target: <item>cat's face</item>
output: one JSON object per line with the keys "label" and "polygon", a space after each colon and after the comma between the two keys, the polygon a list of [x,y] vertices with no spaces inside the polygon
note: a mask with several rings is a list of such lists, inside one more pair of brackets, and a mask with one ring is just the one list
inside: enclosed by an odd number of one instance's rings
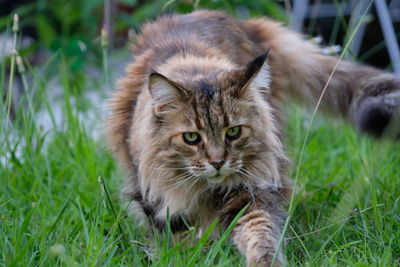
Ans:
{"label": "cat's face", "polygon": [[209,99],[209,104],[207,105],[192,102],[187,105],[182,105],[181,109],[177,110],[181,116],[176,116],[174,122],[170,122],[170,132],[164,136],[169,145],[169,158],[173,159],[172,163],[177,167],[185,169],[183,171],[197,178],[198,177],[206,180],[211,183],[218,183],[223,181],[227,177],[239,172],[245,162],[251,160],[249,157],[259,144],[253,138],[252,130],[254,127],[252,122],[253,116],[244,103],[230,99],[225,100],[219,98],[224,98],[224,94],[212,96],[217,99]]}
{"label": "cat's face", "polygon": [[181,140],[177,140],[181,145],[183,140],[184,145],[197,146],[192,157],[186,159],[186,163],[189,167],[188,172],[196,176],[202,177],[211,183],[218,183],[224,180],[228,176],[240,171],[243,163],[242,158],[243,156],[237,148],[237,143],[244,137],[249,135],[247,126],[241,125],[224,127],[223,125],[217,125],[216,128],[217,133],[215,134],[208,131],[198,129],[196,132],[183,132]]}
{"label": "cat's face", "polygon": [[[264,116],[269,111],[260,107],[259,103],[264,101],[260,90],[268,86],[268,76],[267,69],[261,68],[264,62],[258,59],[256,67],[249,65],[244,71],[214,73],[210,76],[203,77],[187,81],[175,82],[159,74],[154,74],[150,79],[150,89],[154,100],[154,115],[155,133],[161,140],[163,149],[159,153],[163,163],[160,168],[174,172],[176,179],[195,183],[201,181],[212,184],[239,182],[244,176],[251,180],[252,176],[251,170],[262,155],[266,151],[265,134],[266,128]],[[255,68],[249,71],[251,67]]]}

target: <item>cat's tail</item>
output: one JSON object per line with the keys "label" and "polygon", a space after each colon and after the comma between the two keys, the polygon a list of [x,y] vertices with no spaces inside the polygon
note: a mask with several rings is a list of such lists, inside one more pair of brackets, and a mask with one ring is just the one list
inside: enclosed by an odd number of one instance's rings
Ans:
{"label": "cat's tail", "polygon": [[249,32],[256,36],[262,46],[270,50],[269,57],[271,69],[273,94],[278,97],[292,97],[313,108],[317,106],[322,110],[332,114],[342,116],[353,122],[358,130],[377,136],[388,134],[400,139],[400,80],[393,75],[371,67],[341,60],[337,57],[323,55],[318,47],[310,42],[305,40],[298,34],[284,27],[280,23],[266,19],[256,19],[244,22],[245,26]]}

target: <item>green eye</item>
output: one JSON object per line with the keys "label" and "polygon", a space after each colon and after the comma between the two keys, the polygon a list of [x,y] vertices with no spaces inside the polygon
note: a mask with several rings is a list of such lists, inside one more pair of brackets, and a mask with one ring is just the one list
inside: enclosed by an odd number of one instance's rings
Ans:
{"label": "green eye", "polygon": [[200,135],[198,133],[194,132],[185,132],[187,133],[183,133],[183,138],[186,143],[190,145],[195,145],[200,143],[201,139]]}
{"label": "green eye", "polygon": [[239,126],[235,126],[237,127],[232,127],[227,130],[226,133],[226,137],[230,140],[235,140],[239,138],[241,134],[241,127]]}

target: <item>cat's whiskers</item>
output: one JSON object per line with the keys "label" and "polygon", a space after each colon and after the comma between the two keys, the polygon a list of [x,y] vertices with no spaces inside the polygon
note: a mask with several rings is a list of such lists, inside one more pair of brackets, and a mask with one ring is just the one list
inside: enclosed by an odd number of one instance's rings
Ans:
{"label": "cat's whiskers", "polygon": [[255,175],[248,170],[241,168],[243,169],[238,170],[237,172],[242,174],[244,176],[257,184],[261,184],[260,183],[267,185],[269,187],[274,188],[278,187],[276,185],[267,181],[266,180],[266,179],[261,178]]}
{"label": "cat's whiskers", "polygon": [[[277,187],[286,188],[290,188],[292,187],[282,186],[284,185],[279,185],[267,182],[267,185],[271,187],[276,189]],[[266,182],[265,179],[259,177],[250,172],[247,168],[245,171],[250,174],[254,177],[258,179],[264,183]]]}
{"label": "cat's whiskers", "polygon": [[[264,180],[263,183],[267,185],[268,187],[272,189],[277,193],[284,199],[288,199],[278,190],[276,189],[278,189],[277,185],[270,183],[269,183]],[[255,177],[248,176],[245,174],[243,173],[241,174],[251,179],[255,179],[254,177],[258,178],[258,179],[262,179],[249,172],[249,170],[246,170],[242,169],[243,172],[243,170],[245,171],[251,175],[252,175]],[[286,187],[281,187],[284,188],[288,188]],[[256,181],[260,182],[259,180]]]}
{"label": "cat's whiskers", "polygon": [[[168,169],[152,168],[161,171],[186,171],[176,176],[170,177],[172,178],[168,178],[164,181],[170,181],[174,180],[181,179],[181,176],[183,176],[187,174],[190,174],[197,175],[193,173],[190,173],[194,171],[200,171],[201,173],[202,169],[201,168],[193,167],[186,167],[182,168],[172,168]],[[191,172],[189,172],[190,170]]]}
{"label": "cat's whiskers", "polygon": [[183,181],[192,175],[193,174],[187,173],[182,173],[182,174],[169,178],[165,179],[164,182],[165,183],[173,182],[172,185],[176,184]]}
{"label": "cat's whiskers", "polygon": [[197,176],[193,174],[189,173],[185,173],[185,175],[181,176],[178,178],[172,180],[178,180],[178,181],[167,186],[166,188],[169,189],[173,188],[176,189],[180,187],[185,184],[186,184],[194,178],[197,178]]}
{"label": "cat's whiskers", "polygon": [[187,180],[186,179],[190,178],[189,177],[184,180],[179,181],[171,184],[166,187],[167,190],[175,190],[182,186],[183,185],[187,183]]}
{"label": "cat's whiskers", "polygon": [[160,170],[168,171],[173,170],[190,170],[194,169],[194,168],[190,166],[178,168],[164,168],[165,165],[161,165],[163,166],[155,167],[150,167],[151,169]]}
{"label": "cat's whiskers", "polygon": [[191,188],[200,180],[200,176],[193,175],[193,179],[194,178],[192,183],[191,184],[184,192],[184,194],[185,194],[190,191]]}
{"label": "cat's whiskers", "polygon": [[232,176],[232,177],[236,183],[237,184],[241,184],[241,180],[239,175],[236,173],[236,169],[235,171]]}
{"label": "cat's whiskers", "polygon": [[246,183],[246,181],[242,179],[240,179],[240,177],[238,173],[234,173],[234,177],[237,177],[239,181],[240,184],[242,184],[246,187],[252,198],[253,203],[255,203],[255,199],[253,187],[250,184]]}
{"label": "cat's whiskers", "polygon": [[180,174],[182,175],[172,177],[164,180],[165,183],[167,183],[175,181],[176,183],[183,180],[184,179],[185,179],[191,175],[187,173],[184,174]]}

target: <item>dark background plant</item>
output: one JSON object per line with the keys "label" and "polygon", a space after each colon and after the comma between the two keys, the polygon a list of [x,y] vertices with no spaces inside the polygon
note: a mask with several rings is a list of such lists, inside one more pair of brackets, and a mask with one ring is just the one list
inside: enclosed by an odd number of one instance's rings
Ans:
{"label": "dark background plant", "polygon": [[[19,13],[21,20],[21,27],[24,35],[33,38],[33,42],[19,53],[30,56],[34,58],[33,63],[43,62],[43,53],[48,55],[58,51],[62,53],[69,69],[74,73],[73,81],[84,80],[84,76],[81,72],[88,65],[98,66],[101,57],[100,48],[100,32],[104,22],[104,14],[108,12],[111,17],[111,44],[113,48],[123,47],[127,45],[129,29],[139,30],[142,23],[148,19],[152,19],[162,13],[174,12],[185,13],[202,8],[223,10],[239,18],[257,17],[266,15],[286,23],[290,20],[288,14],[293,1],[280,1],[274,0],[258,1],[236,0],[152,0],[148,1],[140,0],[109,0],[110,6],[109,10],[104,10],[105,1],[101,0],[38,0],[34,1],[24,0],[2,0],[0,4],[0,30],[9,27],[13,13]],[[341,15],[340,4],[348,0],[335,0],[339,14],[335,17],[319,19],[309,19],[305,21],[304,29],[309,36],[322,35],[325,45],[339,44],[343,43],[343,36],[347,29],[349,17]],[[374,12],[361,49],[361,59],[371,64],[384,68],[388,66],[389,62],[378,21]],[[33,57],[38,51],[42,51],[41,57]],[[395,23],[396,31],[400,29],[399,23]]]}

